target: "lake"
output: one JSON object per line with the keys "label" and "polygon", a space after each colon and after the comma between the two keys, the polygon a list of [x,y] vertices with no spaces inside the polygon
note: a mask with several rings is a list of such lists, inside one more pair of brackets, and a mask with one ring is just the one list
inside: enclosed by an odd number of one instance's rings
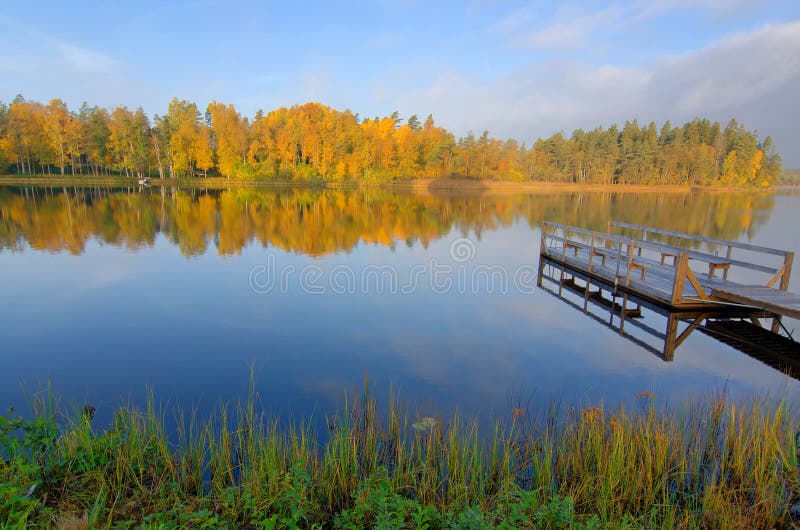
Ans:
{"label": "lake", "polygon": [[[611,404],[631,402],[638,391],[651,391],[661,404],[679,402],[724,389],[740,395],[800,395],[798,382],[774,367],[698,331],[689,334],[668,362],[658,353],[662,347],[639,327],[627,326],[624,335],[604,324],[610,314],[589,318],[567,300],[536,286],[541,222],[546,219],[604,231],[610,219],[800,251],[800,231],[796,230],[800,195],[788,192],[551,192],[543,193],[238,188],[216,190],[163,188],[129,189],[0,186],[0,268],[2,272],[0,406],[23,408],[31,393],[49,382],[66,404],[90,403],[105,418],[121,403],[143,403],[150,388],[161,403],[203,410],[219,402],[245,396],[252,371],[263,405],[282,417],[322,416],[342,404],[346,390],[359,390],[366,376],[378,395],[388,395],[390,388],[417,408],[475,413],[484,418],[505,414],[520,401],[535,406],[556,402],[569,406],[600,401]],[[640,322],[663,332],[666,318],[647,310]],[[800,290],[797,259],[790,291]]]}

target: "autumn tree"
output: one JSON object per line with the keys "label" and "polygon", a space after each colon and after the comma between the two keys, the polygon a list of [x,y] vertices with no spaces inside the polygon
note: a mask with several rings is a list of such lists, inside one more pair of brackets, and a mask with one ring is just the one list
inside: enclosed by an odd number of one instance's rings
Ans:
{"label": "autumn tree", "polygon": [[210,116],[211,128],[215,142],[218,169],[222,175],[229,178],[236,175],[237,168],[242,168],[247,162],[249,125],[247,119],[242,117],[235,109],[233,105],[226,105],[216,102],[211,102],[208,106],[207,112]]}
{"label": "autumn tree", "polygon": [[61,175],[65,175],[65,168],[68,158],[71,154],[70,146],[76,141],[80,134],[80,126],[78,121],[69,111],[65,103],[59,99],[53,99],[45,110],[45,119],[44,123],[47,140],[56,157],[55,163],[59,166]]}
{"label": "autumn tree", "polygon": [[95,106],[90,109],[85,119],[85,145],[87,160],[94,174],[96,175],[105,170],[109,159],[108,143],[111,132],[109,125],[110,121],[110,116],[107,110]]}
{"label": "autumn tree", "polygon": [[7,158],[13,161],[19,173],[24,174],[32,174],[36,171],[35,164],[41,164],[50,158],[50,148],[45,134],[44,121],[44,113],[42,105],[36,102],[28,102],[21,95],[17,95],[9,106],[4,136],[0,140],[0,145],[5,153]]}
{"label": "autumn tree", "polygon": [[629,121],[620,127],[577,129],[568,137],[562,130],[531,145],[513,139],[501,140],[484,131],[478,136],[471,132],[459,138],[436,124],[430,114],[423,122],[413,113],[404,124],[397,111],[388,116],[363,119],[349,110],[341,111],[315,102],[256,113],[251,122],[231,105],[212,101],[202,115],[194,103],[174,98],[165,113],[149,121],[141,108],[133,112],[124,107],[108,110],[83,104],[77,113],[70,112],[63,100],[55,99],[45,106],[18,96],[8,105],[0,105],[0,164],[23,174],[50,172],[55,165],[63,176],[68,168],[74,174],[83,172],[170,176],[220,175],[224,177],[277,178],[286,180],[387,181],[402,178],[465,176],[484,179],[611,183],[766,186],[783,178],[782,164],[770,137],[762,141],[734,119],[725,126],[699,117],[680,126]]}
{"label": "autumn tree", "polygon": [[206,171],[211,168],[211,147],[206,126],[201,123],[201,116],[195,104],[175,98],[169,104],[167,115],[162,118],[163,125],[168,139],[168,148],[167,157],[169,161],[170,174],[172,177],[186,175],[194,176],[197,168]]}
{"label": "autumn tree", "polygon": [[0,102],[0,173],[4,173],[10,164],[11,157],[8,156],[8,152],[3,144],[3,140],[8,134],[8,126],[9,110],[8,105],[1,101]]}

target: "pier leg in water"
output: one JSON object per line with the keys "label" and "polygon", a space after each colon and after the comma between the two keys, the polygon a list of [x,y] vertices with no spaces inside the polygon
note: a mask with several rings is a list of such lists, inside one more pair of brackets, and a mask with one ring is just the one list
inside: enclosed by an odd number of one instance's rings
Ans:
{"label": "pier leg in water", "polygon": [[673,361],[676,347],[676,342],[679,320],[675,314],[671,313],[668,317],[663,354],[665,361]]}
{"label": "pier leg in water", "polygon": [[583,307],[584,314],[588,314],[588,308],[589,298],[591,295],[591,279],[587,277],[585,290],[584,293],[584,309]]}

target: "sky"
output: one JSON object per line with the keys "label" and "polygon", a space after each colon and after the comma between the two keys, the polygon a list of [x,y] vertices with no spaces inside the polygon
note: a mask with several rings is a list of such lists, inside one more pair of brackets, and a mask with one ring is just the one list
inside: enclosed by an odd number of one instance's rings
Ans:
{"label": "sky", "polygon": [[560,130],[588,129],[632,120],[681,123],[699,116],[727,123],[732,117],[764,136],[771,134],[787,168],[800,166],[800,1],[678,0],[618,2],[543,2],[374,0],[370,2],[281,2],[194,0],[174,2],[73,2],[1,0],[0,5],[0,101],[10,101],[18,94],[44,102],[59,96],[75,109],[83,101],[103,106],[142,107],[150,115],[163,113],[173,96],[196,102],[201,109],[211,100],[234,104],[245,115],[314,100],[364,117],[387,116],[397,109],[401,117],[434,115],[436,122],[460,135],[470,130],[530,142]]}

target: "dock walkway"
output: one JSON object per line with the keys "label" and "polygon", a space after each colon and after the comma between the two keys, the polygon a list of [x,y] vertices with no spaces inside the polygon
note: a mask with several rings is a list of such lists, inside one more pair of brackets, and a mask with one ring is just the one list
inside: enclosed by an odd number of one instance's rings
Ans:
{"label": "dock walkway", "polygon": [[736,286],[732,285],[713,289],[711,292],[712,296],[728,301],[750,307],[763,309],[772,313],[776,313],[800,320],[800,295],[760,286]]}
{"label": "dock walkway", "polygon": [[[718,308],[727,305],[760,309],[776,315],[800,319],[800,295],[788,292],[794,252],[618,222],[609,223],[607,233],[546,221],[542,225],[541,256],[586,274],[590,282],[592,278],[612,285],[615,291],[637,295],[675,310]],[[750,277],[748,283],[733,280],[737,270],[746,272]],[[754,273],[765,275],[761,284],[753,284],[752,277]]]}
{"label": "dock walkway", "polygon": [[[542,290],[639,347],[667,362],[673,361],[679,348],[693,333],[700,332],[784,373],[800,380],[800,344],[790,337],[769,330],[761,324],[761,319],[775,318],[767,311],[732,305],[725,305],[709,310],[688,310],[674,311],[664,306],[630,294],[613,296],[613,285],[596,279],[590,281],[587,275],[575,269],[543,257],[545,263]],[[567,276],[560,274],[566,269]]]}

